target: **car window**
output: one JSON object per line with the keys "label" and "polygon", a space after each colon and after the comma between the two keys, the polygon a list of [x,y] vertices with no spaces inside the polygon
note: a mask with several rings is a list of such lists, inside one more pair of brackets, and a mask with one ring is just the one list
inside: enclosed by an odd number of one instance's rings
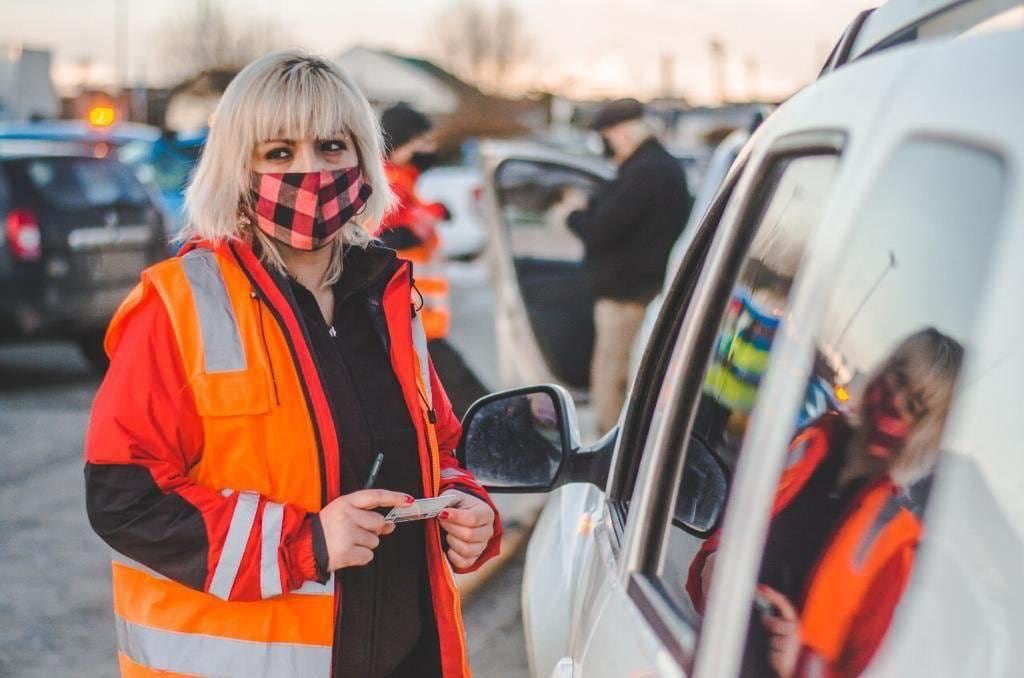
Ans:
{"label": "car window", "polygon": [[37,158],[25,162],[25,171],[31,182],[44,197],[58,207],[66,209],[79,209],[110,206],[117,204],[146,205],[148,200],[145,190],[127,167],[116,162],[83,158]]}
{"label": "car window", "polygon": [[[828,280],[830,292],[821,324],[810,330],[816,342],[801,406],[792,413],[788,446],[779,469],[766,542],[749,547],[764,550],[740,674],[754,676],[793,672],[795,660],[803,671],[825,675],[859,675],[881,644],[912,571],[946,417],[954,396],[979,296],[983,291],[1003,197],[1004,170],[998,158],[984,151],[935,140],[919,140],[905,143],[886,165],[858,212],[838,265]],[[789,292],[801,258],[801,244],[820,216],[814,208],[800,211],[808,218],[771,220],[772,203],[786,202],[785,172],[797,166],[790,163],[776,185],[730,301],[703,382],[703,390],[676,493],[672,524],[666,531],[656,575],[660,588],[688,627],[699,630],[720,544],[721,506],[741,506],[742,498],[728,495],[732,470],[749,455],[764,452],[747,434],[747,423],[761,404],[758,390],[780,331],[784,331]],[[827,189],[829,170],[820,165],[810,183],[788,193],[801,201]]]}
{"label": "car window", "polygon": [[[857,675],[863,672],[883,638],[910,576],[923,530],[923,517],[942,444],[942,432],[956,389],[977,308],[986,280],[1002,202],[1004,170],[998,158],[987,152],[949,143],[928,140],[906,143],[891,159],[858,214],[834,277],[823,321],[818,327],[805,404],[794,422],[785,466],[780,477],[759,575],[759,586],[780,615],[790,615],[803,629],[797,639],[802,665],[822,667],[827,675]],[[744,663],[746,675],[759,675],[772,663],[768,648],[774,640],[767,623],[756,617],[751,626]]]}
{"label": "car window", "polygon": [[702,605],[688,596],[690,565],[720,523],[730,481],[777,333],[790,299],[790,293],[810,235],[819,222],[838,166],[838,157],[834,153],[780,157],[767,167],[744,219],[749,244],[725,308],[718,309],[720,320],[711,354],[701,380],[701,396],[686,449],[675,452],[685,456],[682,481],[678,486],[668,536],[661,548],[660,568],[652,573],[686,621],[698,626]]}
{"label": "car window", "polygon": [[[723,215],[733,196],[735,187],[743,168],[739,167],[724,182],[717,194],[709,200],[706,216],[695,226],[696,230],[677,268],[674,280],[666,293],[656,322],[646,346],[635,377],[620,435],[622,439],[618,447],[617,468],[609,494],[617,527],[621,531],[624,526],[641,461],[653,446],[652,432],[658,429],[668,409],[670,389],[665,377],[680,361],[675,348],[679,335],[679,330],[710,245]],[[685,232],[680,239],[689,237]]]}
{"label": "car window", "polygon": [[495,170],[494,181],[499,220],[507,243],[513,271],[533,337],[548,369],[560,383],[580,392],[589,387],[591,357],[594,343],[594,299],[583,263],[583,244],[567,227],[567,217],[572,210],[584,205],[588,197],[604,183],[599,177],[582,170],[559,164],[522,159],[507,159]]}

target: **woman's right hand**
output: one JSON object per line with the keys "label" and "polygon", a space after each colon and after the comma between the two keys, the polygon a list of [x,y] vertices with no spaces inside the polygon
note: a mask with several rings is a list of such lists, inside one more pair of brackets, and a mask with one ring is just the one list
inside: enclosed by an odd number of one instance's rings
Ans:
{"label": "woman's right hand", "polygon": [[382,507],[406,506],[414,502],[413,497],[402,493],[380,489],[367,489],[358,491],[338,497],[322,509],[319,513],[328,552],[328,567],[331,572],[344,567],[367,565],[373,558],[373,551],[379,545],[380,537],[394,532],[395,524],[386,522],[382,515],[372,509]]}

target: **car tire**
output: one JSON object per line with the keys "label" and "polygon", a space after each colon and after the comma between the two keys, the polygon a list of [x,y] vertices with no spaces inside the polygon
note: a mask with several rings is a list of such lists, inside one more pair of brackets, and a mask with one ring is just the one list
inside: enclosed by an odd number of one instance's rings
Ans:
{"label": "car tire", "polygon": [[101,375],[104,374],[109,366],[109,359],[104,349],[103,344],[105,331],[100,329],[83,332],[77,335],[74,339],[83,357],[94,372]]}

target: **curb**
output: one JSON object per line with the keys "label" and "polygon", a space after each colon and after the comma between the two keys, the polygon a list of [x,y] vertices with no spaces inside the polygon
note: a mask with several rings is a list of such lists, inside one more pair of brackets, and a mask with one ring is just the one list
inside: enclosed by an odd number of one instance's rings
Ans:
{"label": "curb", "polygon": [[526,546],[528,539],[544,505],[542,500],[538,505],[529,509],[521,516],[510,516],[509,525],[506,525],[502,536],[500,550],[498,554],[474,572],[454,575],[464,605],[475,592],[481,588]]}

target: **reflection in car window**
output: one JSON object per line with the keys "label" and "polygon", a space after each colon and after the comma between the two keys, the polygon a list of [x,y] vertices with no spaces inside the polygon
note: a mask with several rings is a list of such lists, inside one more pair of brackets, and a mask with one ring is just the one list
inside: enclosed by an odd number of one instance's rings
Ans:
{"label": "reflection in car window", "polygon": [[[937,141],[915,141],[904,145],[885,168],[857,216],[831,284],[832,290],[817,337],[808,392],[827,410],[808,417],[807,404],[795,425],[776,493],[759,576],[758,610],[752,616],[743,663],[743,675],[860,675],[883,639],[910,576],[922,530],[922,517],[941,444],[942,430],[953,399],[979,295],[984,284],[1002,198],[1003,169],[997,158],[985,152]],[[689,569],[688,591],[699,608],[713,572],[717,534],[704,544]]]}
{"label": "reflection in car window", "polygon": [[759,191],[750,216],[752,241],[717,332],[717,339],[704,374],[702,394],[688,447],[668,541],[662,551],[663,566],[659,576],[674,602],[696,626],[703,606],[686,592],[688,566],[721,521],[729,482],[776,334],[789,300],[789,294],[810,235],[819,220],[835,176],[839,157],[829,154],[780,159],[770,168]]}

